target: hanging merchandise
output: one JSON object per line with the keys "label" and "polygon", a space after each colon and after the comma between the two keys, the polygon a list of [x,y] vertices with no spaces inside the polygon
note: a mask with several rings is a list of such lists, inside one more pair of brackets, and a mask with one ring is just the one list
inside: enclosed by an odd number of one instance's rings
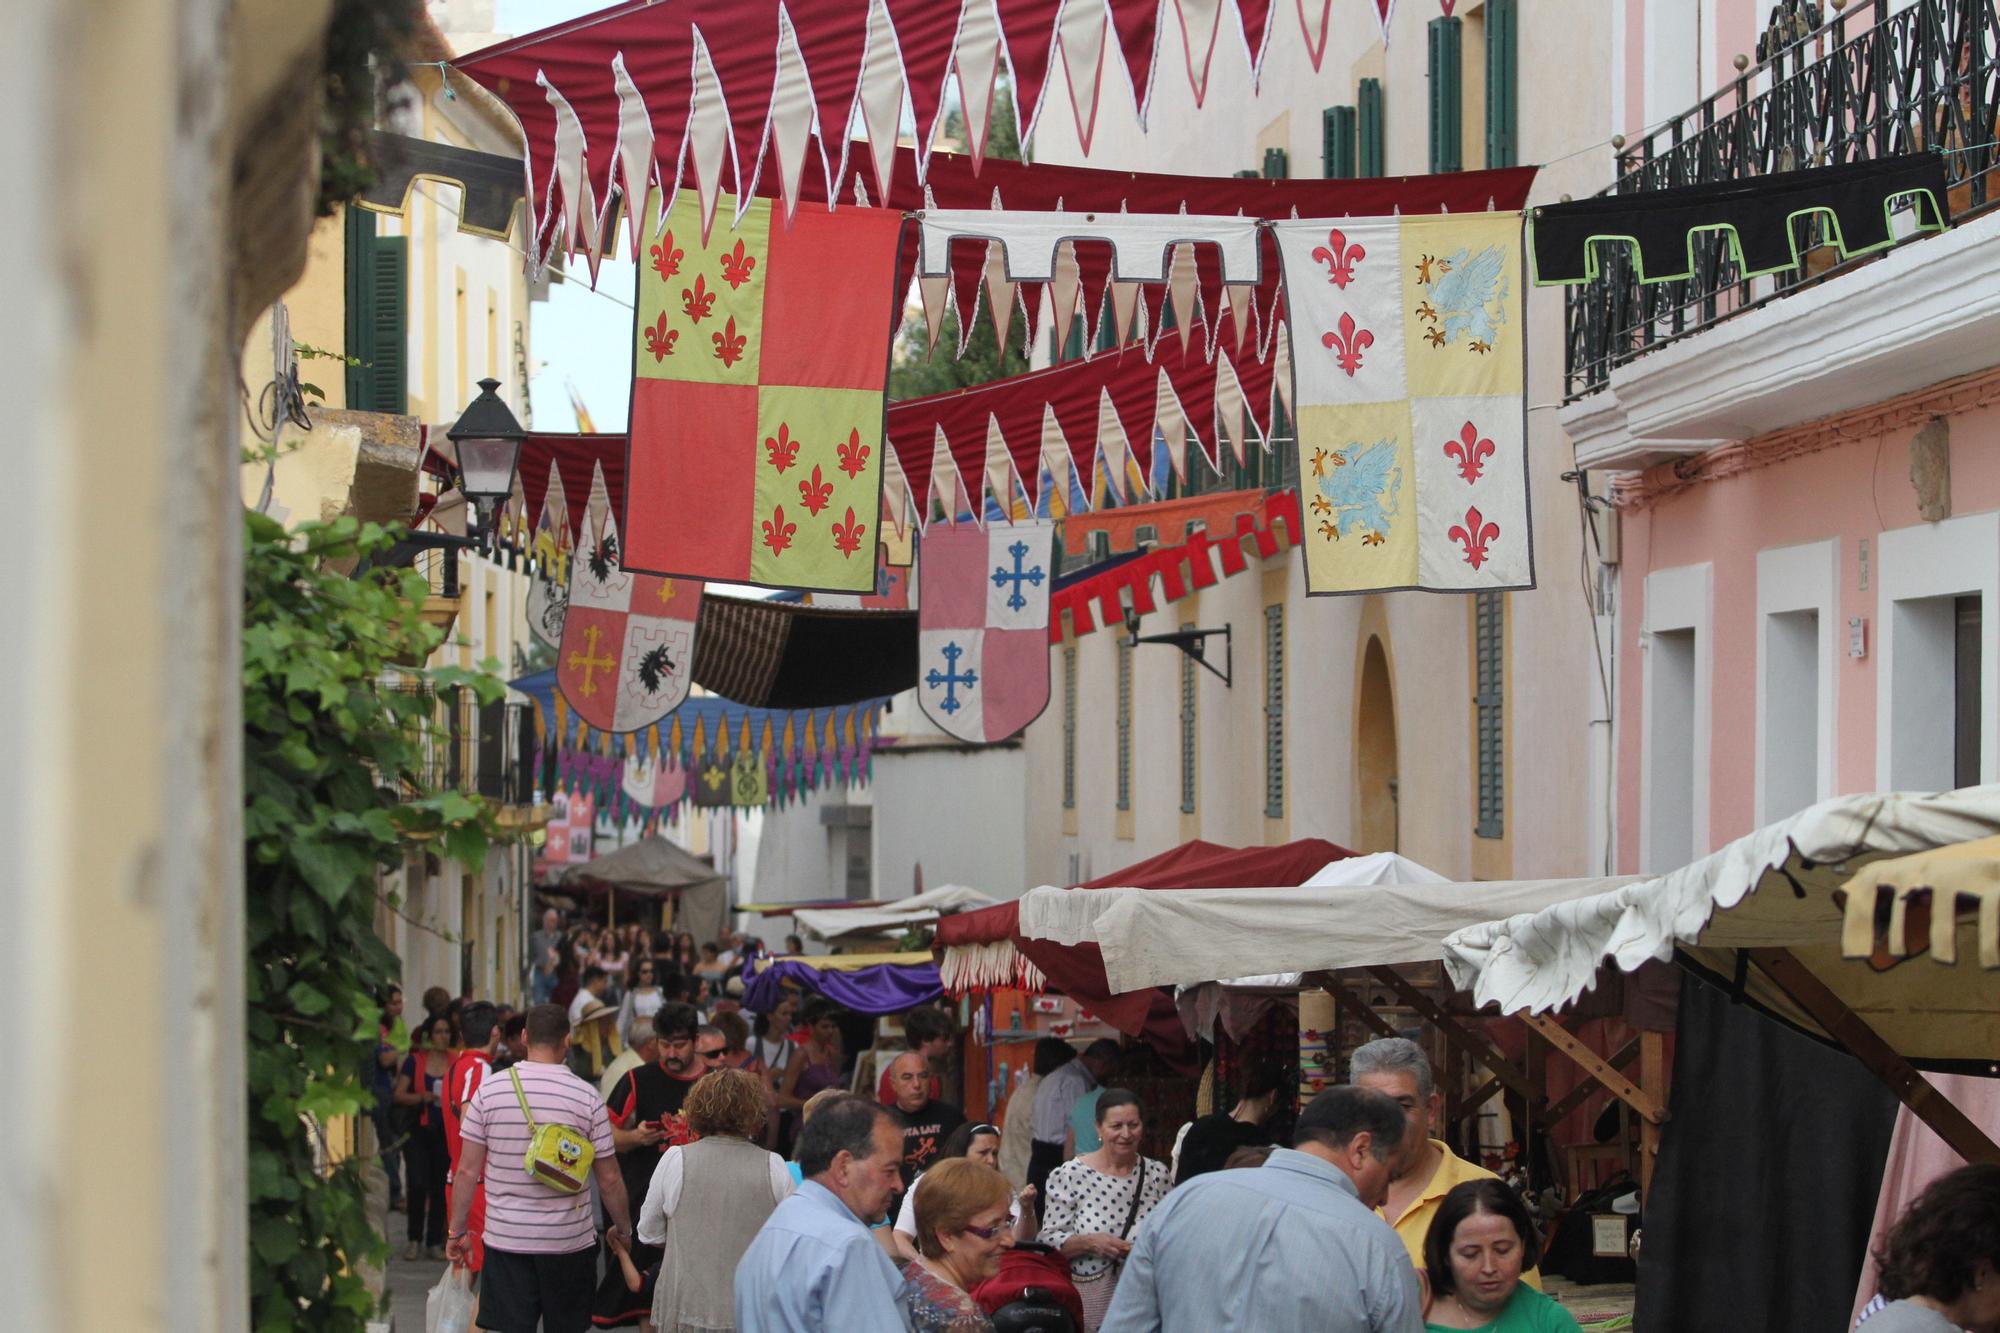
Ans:
{"label": "hanging merchandise", "polygon": [[702,598],[701,582],[633,573],[620,569],[619,528],[607,502],[601,473],[593,484],[585,540],[571,562],[571,577],[557,664],[557,681],[570,708],[595,730],[623,734],[651,726],[670,714],[687,697],[695,648],[695,628]]}
{"label": "hanging merchandise", "polygon": [[[1898,204],[1908,204],[1909,235],[1947,228],[1947,165],[1942,153],[1925,152],[1861,162],[1768,174],[1745,179],[1610,195],[1537,207],[1529,214],[1535,282],[1544,286],[1595,281],[1606,253],[1627,248],[1642,284],[1689,278],[1695,270],[1694,236],[1701,231],[1723,231],[1739,278],[1799,269],[1805,253],[1821,243],[1835,246],[1843,260],[1896,244],[1893,215]],[[1819,243],[1794,222],[1819,218],[1827,239]]]}
{"label": "hanging merchandise", "polygon": [[1298,220],[1274,224],[1284,265],[1293,336],[1300,485],[1306,511],[1305,570],[1309,595],[1397,590],[1467,591],[1534,586],[1527,489],[1520,214],[1478,213],[1432,217]]}
{"label": "hanging merchandise", "polygon": [[902,216],[880,209],[807,210],[786,224],[765,200],[752,200],[733,230],[724,218],[705,238],[695,198],[685,194],[669,213],[638,270],[634,370],[624,512],[627,569],[777,587],[862,592],[874,587],[880,506],[884,392],[896,301],[892,289]]}
{"label": "hanging merchandise", "polygon": [[951,736],[974,744],[1008,740],[1039,716],[1049,700],[1047,633],[1055,526],[1049,522],[995,523],[983,529],[968,521],[955,526],[933,525],[921,538],[920,557],[925,586],[919,613],[918,699],[926,717]]}

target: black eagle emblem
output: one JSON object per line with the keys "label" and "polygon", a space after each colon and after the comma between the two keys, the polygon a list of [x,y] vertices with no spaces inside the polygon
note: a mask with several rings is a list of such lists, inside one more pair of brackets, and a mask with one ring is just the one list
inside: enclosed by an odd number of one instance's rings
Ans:
{"label": "black eagle emblem", "polygon": [[667,677],[673,674],[676,669],[665,646],[659,646],[645,653],[637,664],[637,676],[648,695],[658,693],[664,684]]}
{"label": "black eagle emblem", "polygon": [[616,533],[607,533],[596,542],[588,558],[588,567],[593,577],[600,583],[608,580],[618,558]]}

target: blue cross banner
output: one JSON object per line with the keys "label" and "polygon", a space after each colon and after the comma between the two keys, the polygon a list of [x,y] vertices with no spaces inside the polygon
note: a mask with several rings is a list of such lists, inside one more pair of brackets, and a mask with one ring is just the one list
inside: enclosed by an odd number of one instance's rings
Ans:
{"label": "blue cross banner", "polygon": [[1047,521],[979,524],[966,520],[950,526],[935,523],[921,538],[919,558],[924,590],[919,601],[919,664],[917,692],[924,715],[948,735],[972,743],[993,743],[1011,738],[1039,716],[1048,703],[1050,689],[1047,634],[1055,525]]}

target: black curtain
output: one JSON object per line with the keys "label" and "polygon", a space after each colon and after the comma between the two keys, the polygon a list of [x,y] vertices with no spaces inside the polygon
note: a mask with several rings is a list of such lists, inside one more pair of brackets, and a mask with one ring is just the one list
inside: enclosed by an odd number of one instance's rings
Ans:
{"label": "black curtain", "polygon": [[1895,1097],[1855,1059],[1733,1000],[1729,993],[1688,974],[1682,982],[1671,1108],[1644,1217],[1635,1324],[1645,1330],[1782,1330],[1786,1333],[1841,1333],[1851,1312],[1897,1107]]}

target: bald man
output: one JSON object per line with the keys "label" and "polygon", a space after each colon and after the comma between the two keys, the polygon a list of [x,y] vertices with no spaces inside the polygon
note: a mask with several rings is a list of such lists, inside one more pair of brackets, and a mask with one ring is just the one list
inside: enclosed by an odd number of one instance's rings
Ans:
{"label": "bald man", "polygon": [[900,1055],[890,1064],[889,1075],[894,1104],[891,1109],[903,1129],[903,1149],[901,1170],[905,1188],[938,1157],[942,1144],[966,1120],[960,1108],[930,1096],[931,1076],[928,1062],[920,1052],[910,1051]]}

